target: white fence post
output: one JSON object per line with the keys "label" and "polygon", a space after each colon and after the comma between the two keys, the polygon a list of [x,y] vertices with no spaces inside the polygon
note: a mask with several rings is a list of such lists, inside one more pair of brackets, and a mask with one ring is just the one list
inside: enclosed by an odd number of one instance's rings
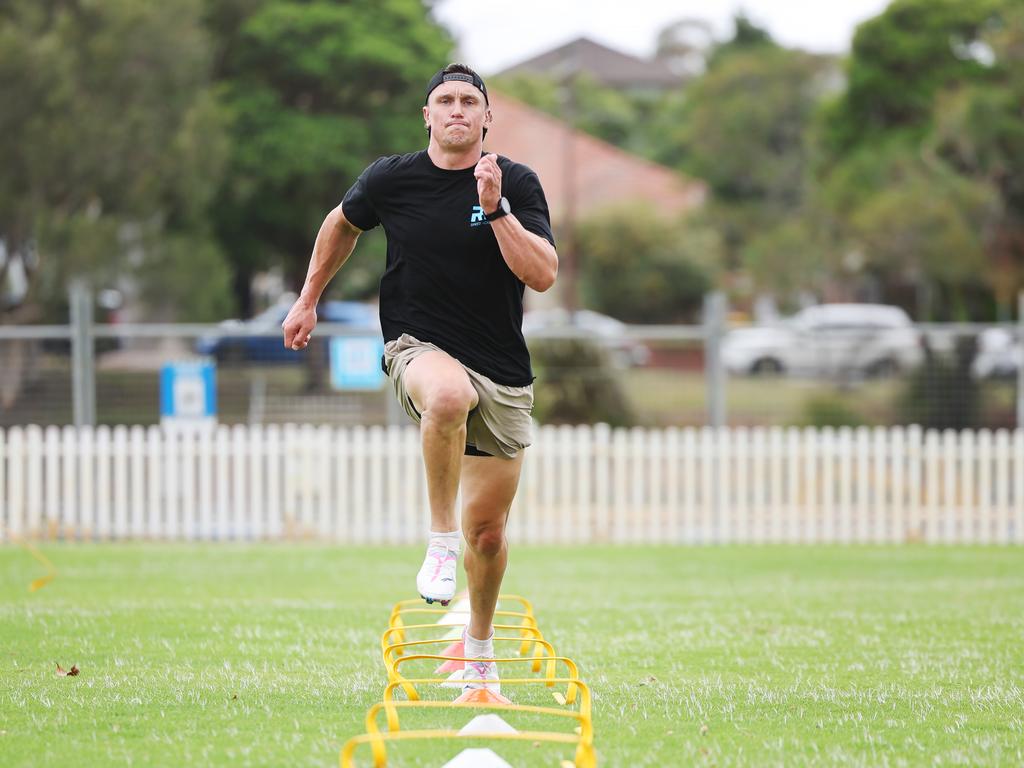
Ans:
{"label": "white fence post", "polygon": [[[617,429],[595,427],[541,427],[527,458],[511,525],[515,540],[542,543],[902,542],[923,537],[927,542],[1001,544],[1024,543],[1024,430],[963,432],[895,428],[785,429]],[[238,425],[202,433],[171,431],[158,427],[11,428],[0,432],[0,520],[11,535],[113,538],[255,539],[310,535],[353,543],[421,542],[429,518],[418,431],[413,427],[250,427]]]}

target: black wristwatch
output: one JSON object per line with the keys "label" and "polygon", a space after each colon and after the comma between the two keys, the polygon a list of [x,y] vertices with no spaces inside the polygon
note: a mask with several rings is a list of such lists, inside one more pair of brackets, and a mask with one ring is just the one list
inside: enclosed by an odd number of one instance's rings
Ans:
{"label": "black wristwatch", "polygon": [[511,213],[510,203],[507,198],[501,197],[498,204],[498,208],[493,212],[485,215],[486,221],[491,222],[501,218]]}

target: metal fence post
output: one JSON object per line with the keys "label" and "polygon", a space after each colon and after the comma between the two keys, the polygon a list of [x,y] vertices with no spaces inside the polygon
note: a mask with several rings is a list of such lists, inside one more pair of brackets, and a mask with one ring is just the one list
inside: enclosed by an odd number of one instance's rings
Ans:
{"label": "metal fence post", "polygon": [[1017,332],[1014,347],[1017,358],[1016,416],[1016,429],[1024,429],[1024,290],[1018,294],[1018,307]]}
{"label": "metal fence post", "polygon": [[95,362],[94,353],[92,293],[86,283],[80,280],[74,280],[69,287],[69,300],[71,319],[72,378],[73,400],[73,416],[75,426],[93,426],[96,421]]}
{"label": "metal fence post", "polygon": [[721,342],[725,331],[727,304],[724,293],[717,291],[704,296],[704,347],[706,390],[706,408],[708,425],[712,427],[723,427],[726,423],[726,394],[725,389],[726,379],[721,354]]}

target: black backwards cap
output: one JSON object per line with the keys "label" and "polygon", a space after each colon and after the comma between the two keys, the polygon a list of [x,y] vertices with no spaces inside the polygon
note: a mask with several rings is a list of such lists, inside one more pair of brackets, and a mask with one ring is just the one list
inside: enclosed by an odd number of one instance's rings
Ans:
{"label": "black backwards cap", "polygon": [[485,98],[485,102],[489,105],[489,99],[486,87],[482,79],[474,72],[471,74],[460,72],[445,72],[443,68],[433,76],[429,82],[427,87],[424,104],[428,103],[430,93],[440,85],[445,82],[452,81],[461,81],[469,83],[479,89],[483,94]]}

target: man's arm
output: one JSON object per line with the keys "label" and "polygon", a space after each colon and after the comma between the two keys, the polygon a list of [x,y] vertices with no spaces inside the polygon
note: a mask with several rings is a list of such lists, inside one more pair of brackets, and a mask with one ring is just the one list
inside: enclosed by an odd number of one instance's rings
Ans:
{"label": "man's arm", "polygon": [[543,292],[549,289],[556,280],[558,265],[558,258],[554,246],[544,238],[526,230],[512,213],[490,223],[503,257],[510,270],[525,284],[536,291]]}
{"label": "man's arm", "polygon": [[[503,257],[510,270],[525,284],[536,291],[543,292],[552,286],[557,275],[558,259],[554,246],[544,238],[526,230],[513,213],[491,222],[491,226]],[[493,213],[497,208],[501,193],[501,171],[494,154],[487,154],[476,165],[475,174],[481,206],[486,213]]]}
{"label": "man's arm", "polygon": [[318,233],[304,284],[300,294],[283,323],[284,346],[297,350],[306,348],[317,319],[315,309],[327,284],[345,262],[353,250],[357,240],[362,231],[350,223],[344,215],[341,203],[326,216]]}

